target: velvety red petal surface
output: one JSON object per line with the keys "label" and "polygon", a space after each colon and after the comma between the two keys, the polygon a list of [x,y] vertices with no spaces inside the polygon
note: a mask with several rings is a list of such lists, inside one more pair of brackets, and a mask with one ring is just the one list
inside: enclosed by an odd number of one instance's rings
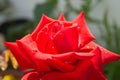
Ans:
{"label": "velvety red petal surface", "polygon": [[89,44],[85,45],[85,47],[81,49],[86,49],[84,50],[89,49],[93,49],[98,46],[99,47],[100,47],[102,59],[102,63],[105,64],[109,63],[113,61],[119,60],[120,59],[120,55],[117,54],[106,49],[99,45],[94,42],[90,42]]}
{"label": "velvety red petal surface", "polygon": [[54,54],[58,53],[55,47],[54,48],[54,44],[52,40],[52,39],[55,35],[55,32],[53,32],[57,30],[56,27],[57,26],[53,26],[51,25],[55,23],[53,22],[52,21],[49,25],[45,25],[47,26],[43,28],[42,29],[38,34],[36,40],[37,45],[39,50],[42,52],[46,53],[50,53]]}
{"label": "velvety red petal surface", "polygon": [[82,47],[91,41],[95,39],[94,37],[89,30],[84,17],[84,12],[82,12],[77,16],[79,17],[77,17],[71,22],[76,23],[79,25],[79,35],[80,47]]}
{"label": "velvety red petal surface", "polygon": [[37,35],[39,32],[44,26],[45,25],[53,21],[54,21],[54,20],[44,15],[42,15],[42,17],[38,25],[37,24],[37,28],[33,31],[32,36],[33,40],[36,40]]}
{"label": "velvety red petal surface", "polygon": [[72,28],[67,28],[63,30],[58,34],[56,35],[53,41],[54,41],[54,44],[59,53],[63,53],[72,51],[76,51],[78,48],[78,38],[77,27],[70,27]]}
{"label": "velvety red petal surface", "polygon": [[16,43],[5,42],[5,44],[11,51],[17,60],[21,70],[29,69],[33,68],[33,64],[32,64],[27,56],[21,51]]}
{"label": "velvety red petal surface", "polygon": [[67,64],[57,59],[56,59],[52,58],[54,59],[49,59],[47,60],[48,64],[51,64],[49,65],[53,67],[53,69],[63,72],[69,72],[73,70],[74,68],[74,66]]}
{"label": "velvety red petal surface", "polygon": [[35,64],[33,66],[35,67],[33,68],[39,71],[50,71],[50,69],[48,65],[47,66],[46,62],[44,62],[41,58],[41,60],[36,58],[36,56],[34,55],[39,54],[43,54],[38,51],[37,52],[33,52],[32,48],[31,50],[30,47],[28,45],[21,41],[17,41],[17,43],[18,45],[22,52],[23,50],[24,54],[28,57],[32,64],[33,63]]}
{"label": "velvety red petal surface", "polygon": [[37,72],[28,72],[30,73],[26,73],[24,76],[24,78],[23,76],[21,80],[42,80],[39,78],[43,75]]}

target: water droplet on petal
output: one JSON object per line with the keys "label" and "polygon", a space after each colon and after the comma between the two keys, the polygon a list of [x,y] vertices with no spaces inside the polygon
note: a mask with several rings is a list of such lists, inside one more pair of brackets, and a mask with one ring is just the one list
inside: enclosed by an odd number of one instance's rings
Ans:
{"label": "water droplet on petal", "polygon": [[36,50],[32,50],[33,53],[39,52]]}
{"label": "water droplet on petal", "polygon": [[71,62],[69,61],[65,61],[66,64],[71,64]]}
{"label": "water droplet on petal", "polygon": [[51,47],[54,49],[54,46]]}
{"label": "water droplet on petal", "polygon": [[87,46],[88,49],[91,47]]}
{"label": "water droplet on petal", "polygon": [[78,26],[78,23],[74,23],[73,26]]}

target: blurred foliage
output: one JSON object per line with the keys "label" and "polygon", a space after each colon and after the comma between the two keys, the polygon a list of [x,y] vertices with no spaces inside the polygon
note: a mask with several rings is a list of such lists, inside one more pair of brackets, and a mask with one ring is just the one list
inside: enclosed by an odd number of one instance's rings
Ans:
{"label": "blurred foliage", "polygon": [[15,20],[4,22],[0,27],[0,32],[4,34],[6,41],[15,41],[16,39],[20,39],[21,38],[25,35],[32,32],[33,28],[33,22],[26,19],[18,19],[20,20]]}
{"label": "blurred foliage", "polygon": [[0,12],[4,11],[5,9],[9,7],[10,3],[9,4],[9,0],[0,0]]}
{"label": "blurred foliage", "polygon": [[[95,5],[92,4],[92,0],[81,0],[82,2],[82,4],[80,8],[75,8],[71,2],[71,0],[64,0],[65,4],[65,8],[64,11],[60,11],[58,4],[59,4],[59,0],[47,0],[43,3],[41,3],[37,4],[34,10],[34,15],[35,17],[33,21],[26,20],[20,21],[15,21],[4,23],[4,24],[0,26],[0,32],[1,32],[5,35],[5,39],[8,41],[16,41],[14,40],[19,39],[25,35],[31,32],[33,29],[34,28],[33,25],[37,25],[37,24],[41,18],[42,14],[44,14],[48,16],[53,18],[57,18],[58,17],[54,14],[58,13],[56,14],[64,13],[66,18],[67,18],[68,20],[71,15],[71,13],[78,14],[82,11],[86,12],[85,13],[85,17],[87,21],[88,22],[93,24],[97,24],[98,26],[98,31],[99,29],[101,33],[100,35],[101,41],[102,39],[104,43],[105,41],[105,47],[108,49],[113,51],[117,53],[120,53],[120,35],[119,37],[120,31],[120,26],[116,24],[116,23],[113,19],[114,24],[110,24],[109,22],[109,18],[108,14],[109,12],[107,8],[104,12],[103,20],[96,19],[90,16],[90,12],[99,4],[104,0],[96,0],[96,1]],[[105,72],[108,78],[108,80],[120,80],[120,62],[118,61],[113,63],[112,63],[105,66]],[[2,6],[0,1],[0,11],[2,11],[9,5],[6,5],[7,3],[4,5],[2,3]],[[104,31],[100,28],[101,26],[104,30]],[[6,0],[0,0],[2,1],[8,1]],[[99,39],[97,42],[99,43]]]}
{"label": "blurred foliage", "polygon": [[[120,35],[119,37],[120,31],[120,26],[116,26],[118,25],[114,22],[114,24],[110,25],[108,17],[108,11],[106,10],[104,14],[103,22],[103,26],[106,33],[107,34],[101,34],[106,44],[106,48],[110,50],[120,54]],[[108,65],[106,65],[105,70],[106,72],[107,70],[107,74],[108,80],[119,80],[120,78],[120,68],[119,70],[120,66],[120,61],[116,62],[115,62]]]}
{"label": "blurred foliage", "polygon": [[47,0],[45,3],[41,4],[37,4],[35,10],[34,9],[35,19],[35,23],[37,24],[40,19],[43,13],[44,14],[45,14],[49,16],[53,15],[53,10],[56,8],[58,0]]}
{"label": "blurred foliage", "polygon": [[16,41],[14,40],[19,39],[26,35],[26,34],[31,33],[32,29],[33,26],[31,22],[24,22],[26,23],[21,23],[18,25],[19,24],[14,25],[16,24],[9,26],[9,28],[7,28],[6,32],[7,36],[6,34],[6,40],[9,41]]}

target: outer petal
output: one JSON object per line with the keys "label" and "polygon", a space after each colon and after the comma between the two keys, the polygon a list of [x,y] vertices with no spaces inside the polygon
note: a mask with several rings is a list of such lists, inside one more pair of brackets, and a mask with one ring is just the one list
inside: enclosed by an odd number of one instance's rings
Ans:
{"label": "outer petal", "polygon": [[19,40],[21,41],[28,45],[31,49],[31,50],[35,50],[33,51],[38,50],[38,48],[35,42],[35,40],[34,42],[31,36],[31,34],[29,34],[25,36],[21,39]]}
{"label": "outer petal", "polygon": [[[78,64],[80,65],[77,65],[77,66],[75,70],[76,71],[65,73],[57,72],[53,72],[49,73],[42,77],[43,80],[48,80],[46,79],[53,80],[91,80],[86,76],[88,75],[86,75],[88,71],[91,67],[91,65],[90,61],[82,61]],[[97,80],[97,79],[96,78],[96,80]]]}
{"label": "outer petal", "polygon": [[94,68],[92,64],[89,60],[85,61],[81,61],[76,67],[75,71],[66,73],[58,72],[51,72],[47,74],[40,79],[45,80],[106,80],[106,78],[103,78]]}
{"label": "outer petal", "polygon": [[106,80],[103,70],[102,66],[103,68],[102,59],[101,52],[99,47],[97,47],[92,51],[95,55],[91,60],[93,64],[93,66],[96,71],[94,72],[96,72],[100,75],[98,77],[104,78],[101,80]]}
{"label": "outer petal", "polygon": [[54,54],[58,53],[54,46],[53,42],[52,41],[48,32],[46,31],[44,31],[46,29],[44,28],[43,31],[41,31],[39,32],[37,36],[36,41],[37,46],[40,51],[46,53],[50,53]]}
{"label": "outer petal", "polygon": [[50,65],[51,67],[52,65],[53,69],[55,69],[59,71],[65,72],[69,72],[73,70],[74,68],[74,66],[63,62],[57,59],[53,59],[55,58],[51,59],[48,59],[47,61]]}
{"label": "outer petal", "polygon": [[29,34],[27,35],[20,40],[17,40],[17,45],[18,43],[19,49],[24,53],[25,57],[26,55],[27,57],[30,61],[32,63],[34,63],[34,69],[38,69],[36,70],[40,71],[44,70],[42,71],[46,70],[45,71],[47,70],[48,72],[50,70],[47,64],[43,61],[42,60],[44,59],[39,60],[41,59],[38,60],[38,54],[42,54],[39,50],[37,45],[36,44],[35,40],[34,42],[31,36],[31,34]]}
{"label": "outer petal", "polygon": [[40,80],[40,79],[42,75],[43,74],[41,74],[37,72],[31,72],[27,73],[23,76],[21,80]]}
{"label": "outer petal", "polygon": [[102,62],[101,52],[99,48],[100,47],[96,47],[92,52],[93,52],[95,56],[91,59],[92,62],[95,67],[99,69],[102,69],[102,65],[103,67]]}
{"label": "outer petal", "polygon": [[57,19],[61,21],[66,21],[65,16],[64,18],[64,14],[61,14],[59,18]]}
{"label": "outer petal", "polygon": [[91,41],[95,39],[94,37],[89,30],[85,20],[84,17],[84,12],[81,12],[79,16],[72,21],[73,23],[77,23],[79,26],[79,39],[80,45],[78,46],[82,47]]}
{"label": "outer petal", "polygon": [[40,79],[44,80],[108,80],[105,78],[100,74],[98,72],[93,66],[91,62],[89,61],[81,61],[77,66],[75,70],[76,71],[66,73],[58,72],[51,72],[45,75]]}
{"label": "outer petal", "polygon": [[19,65],[20,65],[20,69],[22,70],[29,69],[33,68],[33,64],[32,64],[27,56],[21,51],[16,43],[5,42],[5,44],[10,50],[13,54],[17,60]]}
{"label": "outer petal", "polygon": [[76,71],[66,73],[58,72],[50,72],[46,74],[47,73],[42,74],[37,72],[30,72],[24,75],[25,76],[21,79],[23,80],[35,80],[33,79],[40,80],[106,80],[108,79],[101,77],[103,76],[99,76],[101,75],[95,70],[90,61],[81,61],[77,66],[75,70]]}
{"label": "outer petal", "polygon": [[120,55],[117,54],[108,50],[93,42],[91,42],[88,44],[83,48],[81,49],[94,49],[96,47],[100,47],[102,59],[102,63],[105,64],[109,63],[113,61],[119,60],[120,59]]}
{"label": "outer petal", "polygon": [[94,53],[85,53],[73,52],[69,52],[67,53],[60,54],[54,55],[52,55],[52,57],[63,61],[65,62],[66,61],[71,62],[79,59],[80,60],[86,60],[92,58],[94,55]]}
{"label": "outer petal", "polygon": [[38,70],[39,71],[50,71],[50,69],[45,61],[41,59],[39,59],[34,55],[39,54],[43,54],[41,53],[37,50],[34,52],[33,49],[32,49],[28,46],[26,46],[28,45],[23,42],[19,40],[18,42],[17,40],[17,43],[20,49],[21,50],[25,53],[23,54],[26,55],[32,63],[34,63],[33,67],[34,65],[34,69]]}
{"label": "outer petal", "polygon": [[37,24],[37,28],[33,31],[32,36],[33,40],[36,40],[37,35],[39,32],[44,26],[45,25],[53,21],[54,21],[54,20],[44,15],[42,15],[42,17],[38,25]]}

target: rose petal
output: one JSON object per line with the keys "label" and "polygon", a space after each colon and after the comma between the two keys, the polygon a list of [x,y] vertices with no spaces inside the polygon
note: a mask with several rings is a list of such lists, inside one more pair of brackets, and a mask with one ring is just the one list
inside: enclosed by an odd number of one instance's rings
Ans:
{"label": "rose petal", "polygon": [[45,75],[40,79],[44,80],[105,80],[107,79],[103,77],[102,74],[100,74],[97,72],[96,71],[92,65],[90,61],[83,61],[81,62],[80,62],[76,68],[77,68],[75,71],[71,72],[64,73],[60,72],[51,72]]}
{"label": "rose petal", "polygon": [[38,50],[38,48],[35,42],[35,40],[34,42],[31,36],[31,34],[29,34],[25,36],[21,39],[19,40],[21,41],[28,45],[30,48],[30,49],[36,51],[34,50]]}
{"label": "rose petal", "polygon": [[73,70],[74,68],[74,66],[67,64],[57,59],[53,59],[55,58],[51,59],[48,59],[47,61],[50,65],[51,66],[55,69],[56,69],[63,72],[69,72]]}
{"label": "rose petal", "polygon": [[105,64],[109,63],[113,61],[115,61],[119,59],[120,59],[120,55],[117,54],[113,52],[109,51],[106,49],[97,44],[93,42],[90,42],[90,43],[86,45],[83,49],[89,49],[87,48],[92,49],[93,49],[98,46],[99,47],[100,47],[102,59],[102,63]]}
{"label": "rose petal", "polygon": [[59,54],[55,55],[52,55],[53,58],[63,61],[65,63],[73,65],[77,60],[76,56],[75,58],[75,53],[74,52],[70,52],[68,53]]}
{"label": "rose petal", "polygon": [[33,68],[33,66],[29,59],[19,48],[16,43],[6,42],[5,41],[5,45],[8,47],[15,57],[19,65],[21,70],[30,69],[28,68]]}
{"label": "rose petal", "polygon": [[88,53],[80,53],[76,52],[75,55],[76,58],[82,60],[84,60],[92,58],[94,55],[92,52]]}
{"label": "rose petal", "polygon": [[40,79],[42,76],[40,73],[36,72],[29,72],[27,73],[23,76],[21,80],[40,80]]}
{"label": "rose petal", "polygon": [[[52,39],[52,38],[54,35],[51,29],[53,28],[51,27],[55,25],[54,24],[55,21],[52,22],[47,25],[45,26],[47,27],[42,28],[42,29],[38,34],[36,40],[37,46],[41,52],[47,53],[54,54],[58,53],[55,47],[54,46]],[[52,24],[53,24],[53,25],[52,25]]]}
{"label": "rose petal", "polygon": [[95,69],[97,73],[101,74],[102,77],[105,78],[105,74],[104,74],[102,60],[101,51],[99,47],[97,47],[92,51],[95,55],[91,60],[93,64],[94,68]]}
{"label": "rose petal", "polygon": [[76,70],[73,72],[73,76],[74,74],[75,78],[78,78],[74,80],[106,80],[106,78],[102,75],[104,74],[100,74],[94,67],[91,62],[92,61],[87,60],[85,61],[83,61],[79,62],[79,63]]}
{"label": "rose petal", "polygon": [[47,24],[53,21],[54,21],[54,20],[50,18],[45,15],[42,15],[42,17],[38,25],[37,24],[37,28],[33,31],[32,36],[33,40],[36,40],[36,38],[41,29]]}
{"label": "rose petal", "polygon": [[55,47],[54,46],[53,42],[52,41],[49,36],[49,34],[42,32],[39,34],[38,33],[38,37],[36,41],[38,49],[42,52],[51,54],[55,54],[58,53]]}
{"label": "rose petal", "polygon": [[84,12],[81,12],[79,16],[75,18],[75,19],[71,22],[76,23],[78,24],[80,28],[79,29],[79,38],[80,44],[80,48],[84,46],[91,41],[95,39],[94,37],[89,30],[85,20],[84,17]]}
{"label": "rose petal", "polygon": [[67,21],[62,21],[65,28],[66,27],[71,27],[74,23]]}
{"label": "rose petal", "polygon": [[42,60],[36,58],[35,54],[41,54],[39,51],[35,52],[32,51],[29,47],[30,46],[26,46],[28,45],[22,42],[23,41],[18,40],[17,43],[19,47],[21,50],[21,52],[22,50],[29,59],[32,63],[34,63],[33,67],[34,65],[34,69],[37,69],[39,71],[50,71],[50,69],[48,65]]}
{"label": "rose petal", "polygon": [[50,41],[50,37],[49,37],[48,33],[44,32],[39,32],[36,40],[37,46],[40,51],[45,53],[47,48],[48,42]]}
{"label": "rose petal", "polygon": [[64,18],[64,14],[61,14],[59,18],[57,19],[60,21],[66,21],[65,16]]}
{"label": "rose petal", "polygon": [[102,59],[101,52],[99,48],[100,47],[97,47],[91,52],[94,53],[95,56],[90,60],[92,61],[94,66],[102,68],[103,64],[102,66]]}
{"label": "rose petal", "polygon": [[58,34],[56,35],[53,41],[54,41],[54,45],[58,51],[60,53],[64,53],[72,51],[76,51],[78,47],[78,38],[77,27],[75,26],[76,27],[67,28],[62,31]]}
{"label": "rose petal", "polygon": [[74,54],[75,56],[74,52],[70,52],[61,54],[53,55],[52,56],[52,57],[63,61],[70,60],[72,58],[73,60]]}
{"label": "rose petal", "polygon": [[62,22],[58,21],[54,21],[46,25],[48,29],[48,33],[49,33],[51,39],[53,39],[57,33],[59,33],[64,27]]}
{"label": "rose petal", "polygon": [[68,75],[64,73],[60,72],[51,72],[47,74],[40,79],[42,80],[76,80],[72,78],[73,79],[71,79],[71,75]]}

